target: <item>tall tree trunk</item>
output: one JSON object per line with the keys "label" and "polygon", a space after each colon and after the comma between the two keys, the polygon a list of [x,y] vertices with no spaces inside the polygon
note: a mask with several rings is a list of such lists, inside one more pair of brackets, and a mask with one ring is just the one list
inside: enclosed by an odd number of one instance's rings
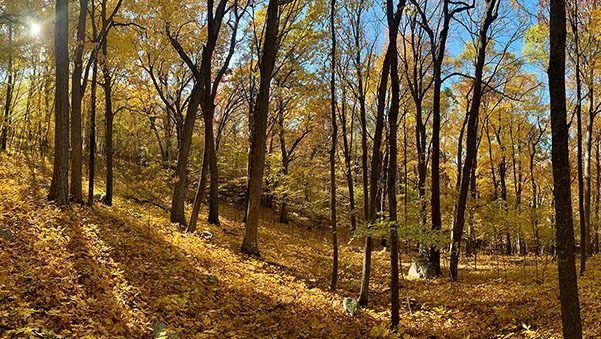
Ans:
{"label": "tall tree trunk", "polygon": [[[277,101],[279,106],[277,110],[277,118],[280,146],[281,155],[282,161],[282,173],[284,178],[287,178],[288,174],[289,160],[289,156],[285,137],[284,114],[284,108],[279,99]],[[288,212],[287,203],[288,198],[286,193],[284,193],[281,198],[279,218],[279,222],[284,224],[288,224],[289,220]]]}
{"label": "tall tree trunk", "polygon": [[[218,213],[218,173],[213,126],[216,90],[223,75],[227,69],[235,43],[235,33],[232,33],[232,40],[229,52],[223,66],[214,79],[212,75],[212,61],[223,19],[226,12],[227,0],[219,0],[216,8],[214,8],[214,0],[207,0],[207,39],[203,47],[199,68],[186,53],[184,49],[167,27],[167,33],[170,43],[192,72],[196,81],[192,91],[181,135],[181,139],[176,170],[176,182],[174,186],[170,216],[172,222],[185,226],[186,221],[184,207],[187,184],[187,165],[192,142],[192,138],[198,107],[202,108],[205,125],[205,153],[204,160],[208,160],[208,167],[211,180],[209,199],[209,223],[219,224]],[[236,14],[236,20],[232,29],[236,33],[239,18]]]}
{"label": "tall tree trunk", "polygon": [[567,122],[565,83],[565,67],[566,27],[566,12],[564,0],[550,0],[550,50],[548,74],[549,82],[552,135],[552,158],[554,183],[553,188],[555,207],[556,240],[558,259],[560,298],[564,338],[582,338],[582,332],[577,281],[575,266],[573,221],[571,200],[569,152],[569,133]]}
{"label": "tall tree trunk", "polygon": [[[418,157],[418,194],[420,205],[420,228],[426,232],[427,214],[426,187],[427,171],[427,147],[426,126],[423,121],[422,113],[423,107],[422,109],[421,97],[418,102],[416,99],[416,145]],[[427,251],[427,247],[422,249],[420,245],[420,251]]]}
{"label": "tall tree trunk", "polygon": [[397,137],[398,119],[400,99],[400,84],[398,66],[398,60],[397,41],[398,29],[405,4],[405,0],[400,0],[397,5],[396,12],[393,6],[393,0],[387,0],[387,15],[389,30],[390,69],[391,87],[391,102],[388,117],[389,121],[388,142],[389,152],[388,175],[388,189],[390,229],[390,240],[391,288],[391,329],[396,330],[399,323],[399,311],[400,307],[399,296],[399,270],[398,235],[397,196],[397,168],[398,164],[397,153]]}
{"label": "tall tree trunk", "polygon": [[601,150],[601,138],[599,135],[596,139],[596,149],[595,153],[596,165],[596,181],[595,185],[596,189],[595,202],[595,213],[594,240],[593,238],[594,246],[594,252],[598,254],[599,252],[599,231],[601,220],[600,212],[601,198]]}
{"label": "tall tree trunk", "polygon": [[11,109],[13,100],[12,96],[14,83],[13,58],[13,23],[9,20],[8,27],[8,46],[7,75],[6,98],[4,110],[4,115],[2,121],[0,136],[0,151],[6,151],[7,145],[8,134],[11,116]]}
{"label": "tall tree trunk", "polygon": [[591,170],[592,148],[592,136],[595,116],[594,99],[594,89],[590,88],[588,93],[589,101],[589,109],[586,118],[586,129],[584,139],[583,171],[583,206],[585,229],[585,243],[584,250],[586,256],[592,256],[591,225]]}
{"label": "tall tree trunk", "polygon": [[110,207],[112,205],[113,193],[113,124],[114,114],[112,106],[112,75],[107,61],[108,49],[108,32],[110,23],[107,19],[107,6],[106,1],[102,1],[101,16],[103,25],[102,32],[107,35],[103,37],[101,51],[103,57],[101,65],[103,76],[103,86],[105,102],[105,154],[106,168],[105,191],[105,195],[102,202]]}
{"label": "tall tree trunk", "polygon": [[336,99],[336,33],[335,26],[336,0],[331,0],[330,26],[331,42],[331,60],[330,99],[332,138],[330,153],[330,204],[332,235],[333,259],[330,287],[331,290],[336,290],[338,275],[338,248],[337,225],[337,215],[336,206],[337,202],[336,195],[336,156],[338,132],[336,113],[337,106]]}
{"label": "tall tree trunk", "polygon": [[470,181],[470,178],[477,154],[477,148],[478,118],[482,94],[483,71],[486,57],[486,49],[488,42],[488,32],[491,25],[497,17],[498,9],[498,0],[486,0],[486,14],[479,31],[478,50],[475,72],[473,83],[473,95],[468,118],[466,146],[466,156],[465,163],[462,170],[462,177],[458,201],[456,207],[456,214],[452,231],[451,257],[450,264],[450,275],[453,281],[457,281],[457,271],[460,253],[460,249],[465,221],[465,212]]}
{"label": "tall tree trunk", "polygon": [[97,63],[97,59],[93,56],[93,67],[92,71],[90,104],[89,131],[89,147],[88,174],[88,191],[87,204],[92,207],[94,200],[95,165],[96,141],[96,105],[97,83],[97,76],[98,70]]}
{"label": "tall tree trunk", "polygon": [[71,87],[71,138],[71,177],[70,190],[71,198],[78,203],[83,203],[82,182],[82,95],[82,79],[83,61],[84,43],[86,28],[87,8],[88,4],[88,0],[79,0],[80,8],[77,30],[77,36],[74,65]]}
{"label": "tall tree trunk", "polygon": [[[433,100],[432,115],[433,119],[432,124],[432,170],[431,207],[432,229],[435,232],[440,232],[442,225],[440,198],[440,139],[441,115],[442,68],[446,49],[446,45],[449,31],[450,23],[454,15],[470,7],[466,7],[450,11],[449,6],[451,0],[444,0],[442,3],[443,20],[437,43],[436,43],[433,30],[429,28],[429,32],[431,43],[431,52],[433,60]],[[430,250],[430,260],[436,275],[441,275],[440,262],[440,249],[433,245]],[[425,13],[421,11],[424,22],[425,20]]]}
{"label": "tall tree trunk", "polygon": [[[378,203],[378,182],[380,179],[380,175],[382,163],[382,138],[384,123],[384,112],[386,104],[386,95],[390,70],[391,48],[389,43],[384,60],[378,89],[377,106],[376,126],[373,141],[373,146],[369,187],[369,212],[366,222],[369,229],[371,223],[375,222],[377,217]],[[369,286],[369,281],[371,270],[371,255],[373,244],[372,236],[368,235],[365,240],[362,269],[361,285],[360,294],[358,302],[360,306],[366,306],[368,302]]]}
{"label": "tall tree trunk", "polygon": [[170,221],[182,225],[186,224],[184,207],[185,201],[185,196],[187,185],[187,164],[192,142],[192,136],[197,113],[200,103],[201,90],[200,85],[196,83],[191,92],[186,115],[184,122],[178,154],[178,158],[175,173],[176,180],[172,196],[172,202],[170,212]]}
{"label": "tall tree trunk", "polygon": [[[344,158],[346,170],[345,173],[349,195],[349,209],[351,225],[351,230],[355,231],[357,223],[355,202],[354,185],[352,166],[351,152],[353,140],[352,138],[353,128],[353,118],[351,114],[351,127],[350,131],[351,135],[351,139],[349,144],[347,124],[346,100],[343,100],[341,104],[342,105],[341,120],[342,133]],[[344,88],[343,89],[342,97],[346,99],[346,92]]]}
{"label": "tall tree trunk", "polygon": [[580,275],[584,274],[586,267],[586,220],[584,208],[584,185],[583,170],[582,147],[582,87],[580,63],[580,53],[577,17],[578,13],[577,6],[574,6],[574,10],[573,14],[570,18],[571,27],[574,35],[575,63],[576,99],[577,135],[577,166],[579,219],[580,233]]}
{"label": "tall tree trunk", "polygon": [[361,160],[362,176],[363,198],[363,213],[364,223],[369,219],[369,179],[368,156],[368,142],[367,117],[366,98],[364,84],[364,73],[362,69],[361,36],[361,22],[363,10],[363,7],[358,7],[356,14],[356,26],[354,27],[355,31],[353,33],[356,53],[354,60],[355,71],[357,79],[357,98],[359,102],[361,131]]}
{"label": "tall tree trunk", "polygon": [[66,205],[68,200],[69,148],[69,88],[69,62],[68,39],[68,0],[56,0],[56,7],[55,32],[55,61],[56,67],[55,110],[55,149],[52,180],[48,196],[48,199],[55,202],[60,205]]}
{"label": "tall tree trunk", "polygon": [[279,17],[278,0],[269,0],[261,59],[259,67],[260,71],[260,84],[252,117],[251,134],[251,141],[249,155],[248,197],[244,237],[241,252],[249,255],[260,256],[257,239],[258,226],[265,160],[266,133],[269,107],[270,87],[277,54]]}

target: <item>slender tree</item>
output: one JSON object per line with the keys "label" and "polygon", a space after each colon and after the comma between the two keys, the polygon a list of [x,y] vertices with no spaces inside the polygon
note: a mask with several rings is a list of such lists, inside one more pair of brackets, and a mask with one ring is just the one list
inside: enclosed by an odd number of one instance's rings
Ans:
{"label": "slender tree", "polygon": [[0,151],[6,151],[12,106],[13,102],[14,74],[13,66],[14,66],[13,58],[14,30],[13,23],[9,18],[8,27],[7,66],[7,74],[4,112],[2,120],[0,135]]}
{"label": "slender tree", "polygon": [[498,16],[498,9],[500,0],[486,0],[486,11],[479,30],[475,71],[473,82],[472,97],[470,108],[468,115],[465,162],[462,169],[461,181],[458,201],[455,210],[455,217],[452,232],[451,257],[450,264],[450,276],[455,282],[457,279],[457,271],[459,259],[460,249],[465,221],[465,213],[470,184],[470,178],[476,163],[478,143],[478,119],[483,90],[483,74],[486,58],[486,51],[489,40],[489,29]]}
{"label": "slender tree", "polygon": [[[440,143],[441,111],[442,73],[447,41],[451,22],[456,15],[469,9],[473,8],[473,4],[468,4],[467,2],[446,0],[442,0],[442,21],[439,26],[439,32],[432,28],[426,10],[425,5],[421,4],[416,0],[411,0],[421,16],[421,25],[426,31],[430,40],[430,51],[433,61],[433,90],[432,113],[432,161],[431,206],[432,230],[439,231],[442,229],[442,225],[440,201]],[[440,265],[440,250],[434,246],[430,250],[430,260],[437,275],[441,274]]]}
{"label": "slender tree", "polygon": [[565,0],[550,0],[550,45],[548,74],[549,84],[552,137],[553,190],[555,211],[556,237],[557,248],[561,310],[564,338],[582,338],[582,332],[574,251],[574,237],[572,207],[571,200],[569,152],[569,132],[567,122],[565,77],[566,49],[566,7]]}
{"label": "slender tree", "polygon": [[89,141],[88,176],[88,190],[87,205],[92,206],[94,201],[95,166],[96,140],[96,106],[97,84],[98,63],[94,57],[93,61],[90,93],[90,105],[89,128]]}
{"label": "slender tree", "polygon": [[[378,185],[379,180],[381,180],[382,164],[387,162],[387,159],[383,161],[383,154],[382,154],[383,130],[384,130],[384,114],[385,114],[388,80],[391,72],[392,58],[398,58],[396,43],[397,44],[395,32],[394,40],[389,40],[383,63],[377,92],[377,115],[376,115],[376,124],[373,138],[373,150],[372,150],[370,182],[369,182],[369,213],[366,221],[368,229],[371,226],[369,224],[376,222],[380,204],[378,198],[383,192],[380,191]],[[373,247],[373,238],[369,235],[365,238],[364,253],[363,253],[363,265],[362,266],[361,288],[358,302],[361,306],[367,306],[369,293],[369,279],[371,274],[371,253]],[[395,19],[389,22],[388,30],[398,32],[400,23],[400,14],[390,14],[395,16]],[[402,4],[397,5],[402,13]],[[398,60],[394,62],[397,65],[397,72],[398,72]],[[399,15],[397,22],[396,15]]]}
{"label": "slender tree", "polygon": [[265,160],[266,133],[269,108],[270,89],[272,77],[277,55],[279,16],[279,0],[269,0],[263,40],[262,52],[259,64],[260,78],[259,88],[250,121],[251,136],[248,165],[248,190],[244,237],[240,252],[250,255],[260,256],[257,238],[260,207]]}
{"label": "slender tree", "polygon": [[88,0],[79,0],[80,5],[77,32],[77,37],[71,86],[71,175],[70,190],[71,198],[78,203],[83,203],[82,184],[82,97],[82,80],[84,41],[86,29],[86,24]]}
{"label": "slender tree", "polygon": [[330,17],[331,52],[330,70],[331,74],[330,85],[330,100],[332,137],[330,153],[330,203],[333,255],[333,259],[330,289],[335,291],[338,277],[338,249],[337,226],[337,219],[336,206],[337,202],[336,195],[336,156],[338,132],[336,113],[337,108],[336,95],[336,31],[335,26],[336,4],[336,0],[331,0]]}
{"label": "slender tree", "polygon": [[392,0],[387,0],[386,4],[387,20],[389,28],[390,62],[391,94],[391,101],[388,116],[389,127],[388,132],[389,161],[388,164],[388,189],[389,209],[390,231],[390,237],[391,289],[391,329],[396,330],[399,323],[399,280],[398,235],[397,194],[397,169],[398,165],[397,152],[397,138],[398,120],[400,100],[400,85],[398,65],[398,61],[397,38],[402,15],[405,4],[405,0],[399,0],[395,8]]}
{"label": "slender tree", "polygon": [[[89,154],[88,159],[88,188],[87,205],[92,206],[94,202],[95,169],[96,137],[96,111],[97,89],[98,63],[96,55],[97,49],[91,54],[92,71],[92,75],[90,87],[90,111],[88,127],[89,128],[88,141]],[[95,22],[96,11],[95,0],[91,0],[90,13],[90,19],[92,35],[94,40],[97,40],[98,35],[96,21]]]}
{"label": "slender tree", "polygon": [[104,204],[111,206],[113,199],[113,184],[114,174],[113,161],[114,149],[113,140],[114,114],[112,96],[113,74],[108,59],[108,35],[114,24],[114,17],[118,11],[122,4],[123,0],[118,0],[112,12],[108,12],[108,0],[102,0],[100,14],[101,20],[100,45],[100,52],[102,56],[100,66],[102,71],[103,79],[102,85],[104,94],[105,104],[105,149],[106,172],[105,183],[105,194],[103,200]]}

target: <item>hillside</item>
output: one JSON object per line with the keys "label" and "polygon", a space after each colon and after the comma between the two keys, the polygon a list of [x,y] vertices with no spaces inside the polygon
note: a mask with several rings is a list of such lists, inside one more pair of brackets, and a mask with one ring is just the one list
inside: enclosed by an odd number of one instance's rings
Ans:
{"label": "hillside", "polygon": [[[39,179],[47,168],[33,168],[22,157],[1,157],[6,169],[0,175],[0,225],[13,236],[0,237],[0,264],[4,271],[0,276],[0,334],[4,337],[148,337],[158,328],[182,338],[202,337],[392,337],[388,329],[387,251],[374,253],[374,270],[370,306],[353,318],[344,314],[341,304],[343,297],[354,297],[358,292],[362,253],[356,253],[348,243],[341,247],[340,289],[335,293],[327,291],[330,248],[324,234],[278,223],[269,210],[264,210],[260,231],[262,259],[253,259],[237,254],[243,229],[240,210],[224,205],[221,227],[201,225],[198,233],[207,230],[214,234],[213,239],[205,239],[197,234],[185,234],[167,222],[167,215],[162,209],[149,204],[143,205],[118,197],[113,208],[98,204],[91,208],[72,205],[62,212],[44,199],[46,181]],[[460,282],[452,283],[446,278],[423,281],[402,280],[402,299],[407,300],[401,312],[401,337],[506,337],[510,336],[559,337],[559,306],[554,263],[549,263],[545,283],[537,284],[532,280],[532,267],[504,261],[500,276],[494,266],[480,264],[477,271],[465,268]],[[601,273],[599,257],[591,260],[591,270],[581,281],[583,315],[588,337],[601,335],[601,306],[598,302],[600,283],[591,279]]]}

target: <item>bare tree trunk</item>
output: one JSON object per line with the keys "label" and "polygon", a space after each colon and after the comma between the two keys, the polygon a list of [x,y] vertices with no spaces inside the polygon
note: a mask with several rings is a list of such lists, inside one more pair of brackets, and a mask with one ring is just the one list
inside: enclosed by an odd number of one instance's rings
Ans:
{"label": "bare tree trunk", "polygon": [[[388,76],[390,72],[391,47],[389,45],[384,59],[382,69],[378,90],[377,107],[376,126],[373,141],[373,146],[369,187],[369,211],[367,221],[368,225],[376,221],[377,214],[378,180],[379,182],[382,163],[382,138],[384,123],[384,111],[386,103],[386,95],[388,83]],[[372,237],[368,235],[365,240],[362,270],[361,285],[360,294],[358,302],[360,306],[366,306],[368,302],[369,286],[369,281],[371,270]]]}
{"label": "bare tree trunk", "polygon": [[96,104],[97,82],[97,76],[98,70],[96,58],[93,57],[93,65],[91,85],[89,128],[89,150],[88,173],[88,191],[87,204],[92,207],[94,200],[95,165],[96,141]]}
{"label": "bare tree trunk", "polygon": [[[210,180],[209,191],[209,204],[208,223],[218,225],[219,223],[219,198],[218,194],[219,180],[217,162],[217,157],[215,147],[213,128],[213,116],[214,118],[213,101],[211,97],[210,102],[205,103],[203,111],[203,115],[205,128],[205,148],[206,160],[208,160],[208,164]],[[211,107],[206,107],[208,103]]]}
{"label": "bare tree trunk", "polygon": [[338,248],[337,225],[337,215],[336,206],[337,202],[336,195],[336,156],[338,132],[336,112],[337,107],[336,96],[336,35],[335,24],[336,0],[331,0],[330,26],[331,42],[331,66],[330,95],[332,138],[332,142],[330,152],[330,203],[331,219],[332,235],[333,259],[331,280],[330,285],[330,289],[334,291],[336,288],[338,277]]}
{"label": "bare tree trunk", "polygon": [[601,199],[601,154],[600,150],[601,146],[601,137],[598,136],[596,139],[596,150],[595,154],[596,162],[596,180],[595,187],[596,185],[595,206],[595,221],[594,237],[593,241],[594,245],[594,252],[598,254],[599,252],[599,228],[601,221],[600,211]]}
{"label": "bare tree trunk", "polygon": [[466,156],[465,163],[462,170],[462,178],[460,188],[459,196],[456,208],[456,214],[452,231],[451,257],[450,266],[450,275],[452,280],[456,281],[460,250],[465,220],[465,212],[470,181],[470,178],[477,154],[477,146],[478,118],[482,94],[482,86],[483,72],[486,56],[486,48],[488,41],[488,32],[491,25],[497,17],[499,0],[486,0],[486,15],[480,29],[478,45],[478,51],[475,71],[472,102],[470,108],[467,128],[466,151]]}
{"label": "bare tree trunk", "polygon": [[4,115],[2,121],[0,136],[0,151],[6,151],[7,147],[7,143],[9,127],[11,118],[11,114],[13,99],[12,97],[13,93],[14,80],[13,61],[13,25],[12,21],[9,21],[8,26],[8,46],[7,75],[6,98],[4,110]]}
{"label": "bare tree trunk", "polygon": [[399,312],[400,308],[399,295],[399,264],[398,241],[397,189],[397,168],[398,164],[397,153],[397,137],[398,119],[400,99],[400,84],[398,68],[398,59],[397,42],[398,29],[405,4],[405,0],[399,0],[396,10],[393,7],[393,0],[387,0],[387,15],[389,30],[390,52],[391,104],[388,117],[389,121],[388,145],[389,149],[388,180],[389,218],[391,223],[390,230],[390,240],[391,288],[391,329],[396,330],[399,323]]}
{"label": "bare tree trunk", "polygon": [[[342,105],[341,118],[341,122],[343,143],[344,161],[345,161],[347,186],[349,191],[349,209],[351,225],[351,230],[355,231],[357,223],[356,218],[354,186],[354,182],[352,168],[351,150],[352,148],[352,136],[349,144],[348,135],[349,131],[347,129],[346,102],[344,99],[341,104]],[[351,128],[350,133],[353,134],[353,118],[351,115]],[[342,95],[346,99],[346,92],[344,87]]]}
{"label": "bare tree trunk", "polygon": [[585,229],[585,244],[584,249],[586,256],[592,256],[591,225],[591,170],[592,148],[592,136],[595,116],[594,105],[594,91],[591,87],[588,94],[589,98],[589,109],[586,118],[586,129],[584,139],[583,171],[583,200],[584,198],[583,206]]}
{"label": "bare tree trunk", "polygon": [[114,114],[112,106],[112,78],[107,59],[108,42],[108,32],[110,23],[107,19],[107,5],[106,0],[102,2],[101,12],[102,24],[103,24],[102,31],[107,36],[103,37],[101,51],[103,57],[101,65],[103,76],[103,86],[105,101],[105,153],[106,167],[105,194],[103,203],[109,206],[112,206],[113,190],[113,124]]}
{"label": "bare tree trunk", "polygon": [[55,151],[53,167],[53,175],[48,197],[49,200],[54,201],[60,205],[66,205],[68,201],[69,145],[69,88],[69,62],[68,39],[68,0],[57,0],[56,5],[55,34],[55,61],[56,65],[55,130]]}
{"label": "bare tree trunk", "polygon": [[203,152],[203,160],[202,164],[201,173],[198,184],[193,204],[193,209],[191,213],[190,221],[188,227],[188,232],[192,232],[196,231],[199,212],[203,201],[206,187],[206,183],[207,173],[209,165],[208,162],[206,148]]}
{"label": "bare tree trunk", "polygon": [[184,209],[186,186],[187,188],[187,164],[192,142],[192,136],[197,113],[200,102],[200,87],[198,83],[194,85],[191,93],[186,115],[179,148],[177,164],[175,172],[176,181],[174,187],[170,212],[170,218],[171,222],[185,225],[185,213]]}
{"label": "bare tree trunk", "polygon": [[[278,107],[277,112],[277,120],[279,132],[280,149],[281,153],[282,161],[282,173],[285,179],[288,175],[289,157],[285,136],[284,115],[284,107]],[[279,218],[279,222],[284,224],[288,224],[289,220],[288,212],[287,203],[288,198],[285,192],[281,198]],[[278,106],[281,102],[278,98]]]}
{"label": "bare tree trunk", "polygon": [[202,108],[205,127],[205,153],[204,160],[208,160],[208,167],[211,181],[209,191],[209,212],[208,223],[219,224],[218,212],[219,208],[218,185],[218,173],[213,126],[216,91],[223,76],[227,70],[236,42],[237,25],[240,19],[237,7],[237,2],[232,5],[235,17],[232,28],[232,35],[229,51],[222,66],[213,80],[212,71],[212,62],[224,16],[227,11],[228,1],[220,0],[214,9],[214,0],[207,0],[207,39],[203,48],[199,68],[186,52],[167,26],[166,31],[171,44],[181,58],[192,72],[196,82],[192,91],[182,131],[176,171],[177,180],[173,191],[171,211],[171,221],[185,226],[185,215],[184,211],[185,195],[187,187],[187,167],[189,154],[192,143],[192,138],[198,107]]}
{"label": "bare tree trunk", "polygon": [[83,64],[84,41],[86,28],[87,6],[87,0],[80,0],[80,9],[77,30],[77,36],[74,65],[71,87],[71,148],[71,177],[70,190],[71,198],[78,203],[83,203],[82,182],[82,96],[83,96],[81,83]]}
{"label": "bare tree trunk", "polygon": [[267,121],[269,108],[270,86],[277,53],[279,19],[278,0],[269,0],[261,59],[259,67],[260,71],[260,83],[255,106],[252,116],[251,139],[249,158],[248,198],[245,225],[244,240],[241,248],[241,252],[249,255],[260,256],[257,239],[261,195],[265,162],[265,152]]}
{"label": "bare tree trunk", "polygon": [[[464,2],[455,2],[448,0],[442,1],[442,22],[439,33],[437,38],[435,33],[439,28],[434,29],[431,27],[425,11],[416,0],[411,0],[418,10],[422,21],[422,26],[426,31],[430,39],[431,49],[431,53],[433,61],[433,99],[432,114],[433,118],[432,125],[432,188],[431,205],[432,231],[439,232],[442,228],[441,210],[440,199],[440,144],[441,110],[442,70],[450,24],[455,15],[472,7]],[[440,262],[440,250],[433,245],[430,250],[430,260],[432,264],[436,275],[441,275]],[[460,5],[456,8],[450,9],[450,4]]]}
{"label": "bare tree trunk", "polygon": [[577,17],[578,15],[577,6],[574,6],[574,10],[570,18],[570,24],[574,35],[575,61],[576,101],[577,133],[577,168],[578,190],[578,204],[580,232],[580,275],[584,274],[586,267],[586,220],[584,208],[584,185],[583,170],[582,147],[582,87],[580,63],[580,53]]}
{"label": "bare tree trunk", "polygon": [[552,155],[554,186],[553,191],[555,206],[556,240],[558,255],[558,262],[560,297],[564,338],[582,338],[582,332],[574,251],[574,237],[571,200],[569,152],[569,133],[567,122],[565,83],[566,10],[564,0],[550,0],[550,50],[548,74],[549,80],[550,103],[552,134]]}
{"label": "bare tree trunk", "polygon": [[356,52],[354,60],[355,71],[357,78],[357,98],[359,102],[361,131],[361,149],[362,151],[361,158],[363,196],[363,215],[364,221],[367,221],[369,217],[369,179],[368,156],[368,140],[366,99],[364,81],[364,73],[362,69],[362,64],[363,62],[361,50],[361,22],[363,9],[360,5],[355,13],[356,17],[356,24],[353,33]]}

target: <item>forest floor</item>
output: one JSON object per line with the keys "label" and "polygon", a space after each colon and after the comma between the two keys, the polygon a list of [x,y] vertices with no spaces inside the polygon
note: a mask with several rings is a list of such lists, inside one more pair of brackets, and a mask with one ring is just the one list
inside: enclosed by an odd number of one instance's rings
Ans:
{"label": "forest floor", "polygon": [[[461,266],[459,282],[451,283],[446,277],[422,281],[402,280],[402,303],[400,333],[392,335],[387,329],[389,320],[389,254],[385,251],[374,252],[369,306],[353,318],[342,311],[342,298],[357,296],[361,269],[360,241],[341,244],[339,290],[335,293],[328,291],[331,251],[328,235],[298,227],[278,224],[270,211],[265,209],[259,232],[262,259],[250,258],[238,254],[243,232],[242,212],[229,205],[222,205],[221,226],[199,225],[199,232],[210,230],[215,238],[205,240],[197,234],[185,234],[169,223],[167,211],[154,205],[137,203],[118,194],[112,208],[98,204],[93,208],[71,205],[63,211],[45,200],[50,173],[47,166],[37,167],[23,157],[0,155],[0,234],[0,320],[0,337],[104,337],[148,338],[157,327],[165,326],[165,331],[181,338],[247,337],[424,337],[457,338],[560,337],[560,318],[555,263],[548,258],[546,271],[543,258],[539,258],[538,277],[545,275],[544,282],[537,282],[531,259],[484,257],[475,269],[469,265]],[[586,338],[601,337],[601,257],[591,258],[587,273],[580,280],[582,313]]]}

